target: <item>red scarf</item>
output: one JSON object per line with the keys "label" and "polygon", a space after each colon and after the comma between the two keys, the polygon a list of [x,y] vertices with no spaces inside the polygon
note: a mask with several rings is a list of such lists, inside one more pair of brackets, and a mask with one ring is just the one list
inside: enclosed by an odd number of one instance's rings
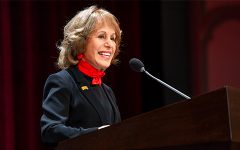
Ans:
{"label": "red scarf", "polygon": [[82,59],[83,58],[83,54],[79,54],[77,57],[79,61],[78,65],[78,69],[84,74],[88,76],[93,78],[92,83],[94,85],[101,85],[102,81],[101,78],[106,74],[102,71],[98,70],[92,66],[87,62]]}

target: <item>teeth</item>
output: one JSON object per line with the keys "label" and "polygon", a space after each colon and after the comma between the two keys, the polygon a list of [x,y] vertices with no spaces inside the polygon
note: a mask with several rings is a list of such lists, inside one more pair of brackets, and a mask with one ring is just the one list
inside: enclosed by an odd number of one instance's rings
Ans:
{"label": "teeth", "polygon": [[112,54],[105,52],[99,52],[100,55],[109,56]]}

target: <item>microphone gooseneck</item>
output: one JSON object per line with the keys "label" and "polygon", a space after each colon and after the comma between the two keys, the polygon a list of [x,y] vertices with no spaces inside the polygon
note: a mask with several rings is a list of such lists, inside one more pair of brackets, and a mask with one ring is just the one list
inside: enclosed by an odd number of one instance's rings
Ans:
{"label": "microphone gooseneck", "polygon": [[187,99],[191,99],[191,98],[178,90],[174,88],[166,83],[155,77],[145,70],[144,65],[140,60],[136,58],[132,58],[129,62],[130,68],[135,71],[138,72],[143,72],[152,78],[168,88],[177,93],[183,97]]}

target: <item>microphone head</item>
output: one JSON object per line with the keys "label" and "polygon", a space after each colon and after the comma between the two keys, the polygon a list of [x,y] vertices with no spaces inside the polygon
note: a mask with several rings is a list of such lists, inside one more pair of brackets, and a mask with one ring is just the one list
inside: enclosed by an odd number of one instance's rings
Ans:
{"label": "microphone head", "polygon": [[132,58],[129,62],[130,68],[135,71],[137,72],[141,72],[145,71],[144,66],[144,65],[140,60],[136,58]]}

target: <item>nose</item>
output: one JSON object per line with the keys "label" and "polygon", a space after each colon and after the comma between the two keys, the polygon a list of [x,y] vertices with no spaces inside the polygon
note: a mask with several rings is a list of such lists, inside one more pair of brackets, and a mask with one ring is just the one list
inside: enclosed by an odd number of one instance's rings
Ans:
{"label": "nose", "polygon": [[113,42],[109,37],[107,40],[106,38],[104,45],[107,47],[112,47],[113,44],[111,43]]}

